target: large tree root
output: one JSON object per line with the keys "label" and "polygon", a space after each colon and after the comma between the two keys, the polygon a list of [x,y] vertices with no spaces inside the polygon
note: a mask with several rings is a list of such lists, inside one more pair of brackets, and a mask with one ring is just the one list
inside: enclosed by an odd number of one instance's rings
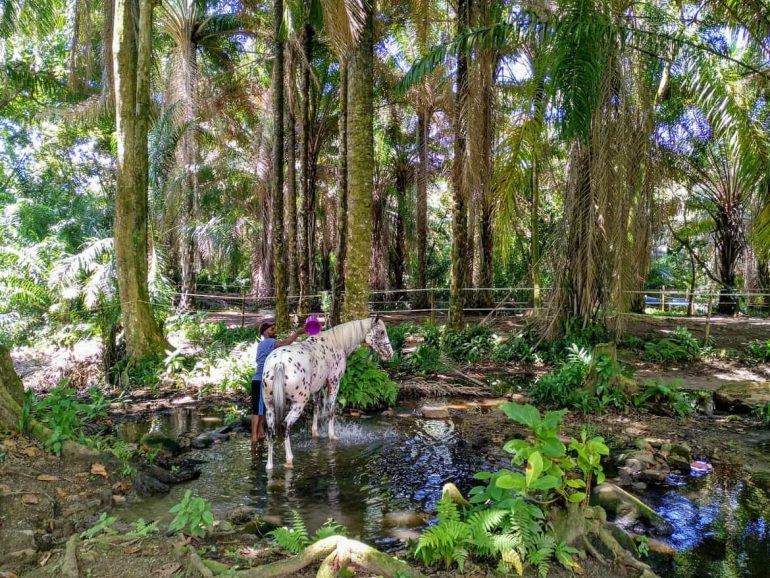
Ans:
{"label": "large tree root", "polygon": [[552,517],[554,531],[558,540],[562,540],[568,544],[583,549],[599,562],[604,564],[608,562],[595,545],[597,542],[610,553],[613,562],[634,570],[638,571],[640,578],[658,578],[648,565],[640,561],[613,536],[613,528],[606,520],[606,513],[599,507],[592,507],[582,508],[577,504],[570,504],[566,510],[560,510],[554,513]]}
{"label": "large tree root", "polygon": [[317,574],[317,578],[329,578],[337,576],[341,570],[352,565],[368,572],[388,578],[399,576],[413,578],[424,578],[422,574],[405,563],[358,541],[342,536],[331,536],[309,546],[295,557],[255,568],[238,572],[238,576],[244,578],[269,578],[293,575],[322,558],[323,560]]}
{"label": "large tree root", "polygon": [[60,575],[64,578],[79,578],[80,575],[79,570],[77,556],[77,551],[79,540],[78,535],[74,534],[69,539],[66,544],[64,557],[60,569]]}

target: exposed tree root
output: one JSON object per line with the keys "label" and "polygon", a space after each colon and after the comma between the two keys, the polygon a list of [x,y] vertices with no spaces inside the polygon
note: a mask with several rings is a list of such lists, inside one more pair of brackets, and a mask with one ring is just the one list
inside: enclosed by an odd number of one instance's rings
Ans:
{"label": "exposed tree root", "polygon": [[194,548],[190,548],[189,553],[190,562],[194,569],[204,578],[213,578],[214,572],[205,565],[199,556],[196,552]]}
{"label": "exposed tree root", "polygon": [[342,536],[331,536],[309,546],[296,556],[259,567],[238,572],[238,576],[244,578],[269,578],[293,575],[322,558],[323,560],[317,574],[318,578],[330,578],[338,575],[340,571],[350,565],[386,578],[393,578],[397,575],[412,578],[423,578],[422,574],[405,563],[358,541]]}
{"label": "exposed tree root", "polygon": [[608,562],[595,545],[595,541],[601,544],[610,554],[613,562],[638,571],[641,578],[653,578],[657,576],[648,565],[636,559],[613,535],[611,526],[606,520],[606,513],[599,507],[592,507],[582,508],[577,504],[570,504],[567,509],[554,512],[552,520],[557,539],[579,548],[584,548],[586,552],[598,561],[604,564]]}
{"label": "exposed tree root", "polygon": [[80,574],[78,564],[77,555],[77,551],[79,540],[78,535],[74,534],[69,539],[66,544],[64,557],[61,566],[60,570],[62,578],[79,578]]}

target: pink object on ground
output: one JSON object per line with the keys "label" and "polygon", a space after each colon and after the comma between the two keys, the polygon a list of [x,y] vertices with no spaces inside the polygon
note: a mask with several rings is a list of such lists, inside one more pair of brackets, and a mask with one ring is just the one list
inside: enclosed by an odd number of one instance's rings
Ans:
{"label": "pink object on ground", "polygon": [[319,320],[314,315],[310,315],[306,320],[304,326],[309,336],[316,335],[321,332],[322,326]]}

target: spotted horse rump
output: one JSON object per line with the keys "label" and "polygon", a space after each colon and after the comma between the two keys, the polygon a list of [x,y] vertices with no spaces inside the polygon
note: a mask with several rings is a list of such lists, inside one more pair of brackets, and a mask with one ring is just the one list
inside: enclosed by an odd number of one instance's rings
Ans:
{"label": "spotted horse rump", "polygon": [[[334,411],[341,378],[346,368],[347,358],[364,342],[377,352],[382,359],[391,359],[393,352],[384,323],[376,316],[341,324],[306,340],[276,349],[268,356],[265,362],[262,384],[262,391],[266,409],[268,454],[267,469],[273,470],[273,446],[277,424],[283,422],[286,467],[292,467],[293,459],[290,443],[290,430],[312,397],[314,404],[312,431],[313,438],[318,436],[318,418],[321,401],[321,393],[326,390],[326,409],[329,416],[328,425],[328,435],[330,439],[337,439],[334,430]],[[285,414],[287,403],[290,410]]]}

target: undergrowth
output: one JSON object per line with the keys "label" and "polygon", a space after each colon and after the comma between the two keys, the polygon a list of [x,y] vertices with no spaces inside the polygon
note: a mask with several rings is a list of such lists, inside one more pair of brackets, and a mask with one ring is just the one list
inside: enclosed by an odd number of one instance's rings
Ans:
{"label": "undergrowth", "polygon": [[340,382],[339,394],[337,400],[342,407],[353,407],[361,409],[394,405],[398,391],[396,384],[391,380],[389,376],[372,357],[371,351],[367,348],[359,348],[348,358],[346,370]]}
{"label": "undergrowth", "polygon": [[310,534],[300,514],[295,510],[293,513],[293,520],[292,527],[280,527],[268,533],[272,537],[279,548],[293,554],[297,554],[301,552],[310,545],[325,538],[336,535],[347,536],[347,531],[345,527],[337,523],[332,519],[328,519],[314,534]]}

